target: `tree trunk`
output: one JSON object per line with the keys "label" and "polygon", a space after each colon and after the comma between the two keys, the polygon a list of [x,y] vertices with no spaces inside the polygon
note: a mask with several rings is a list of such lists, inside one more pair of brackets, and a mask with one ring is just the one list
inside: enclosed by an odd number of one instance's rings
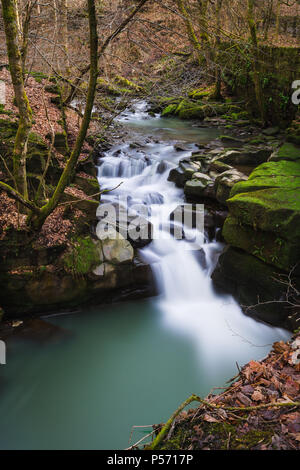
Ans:
{"label": "tree trunk", "polygon": [[209,37],[207,29],[207,18],[208,0],[197,0],[197,1],[199,8],[199,25],[201,34],[200,36],[203,42],[209,42]]}
{"label": "tree trunk", "polygon": [[61,0],[60,6],[61,14],[61,32],[62,44],[65,55],[65,56],[62,62],[66,64],[67,69],[69,68],[68,47],[68,0]]}
{"label": "tree trunk", "polygon": [[188,35],[190,42],[196,52],[199,63],[201,63],[202,58],[201,53],[201,44],[198,39],[195,33],[195,31],[192,22],[188,13],[186,9],[184,0],[176,0],[177,5],[180,12],[183,17],[185,22]]}
{"label": "tree trunk", "polygon": [[28,44],[29,28],[31,19],[31,15],[33,7],[32,1],[28,0],[28,1],[25,8],[25,16],[22,27],[22,39],[20,51],[21,54],[22,66],[23,79],[25,79],[26,59],[27,58]]}
{"label": "tree trunk", "polygon": [[26,163],[27,145],[29,134],[32,124],[32,113],[24,87],[21,55],[18,42],[17,17],[16,10],[16,4],[14,0],[1,0],[3,17],[10,70],[17,106],[19,111],[19,125],[15,141],[13,153],[13,172],[16,183],[16,190],[26,198],[28,197],[26,174]]}
{"label": "tree trunk", "polygon": [[215,89],[213,94],[213,98],[217,100],[221,100],[222,99],[221,88],[222,81],[221,80],[221,69],[219,63],[220,48],[221,40],[221,11],[223,0],[217,0],[216,7],[216,30],[215,53],[215,58],[214,58],[216,70],[216,74]]}
{"label": "tree trunk", "polygon": [[251,38],[253,49],[253,79],[255,90],[256,99],[262,120],[265,125],[265,111],[263,95],[260,79],[259,51],[259,47],[258,42],[256,24],[254,16],[254,0],[248,0],[248,11],[247,15],[248,25],[250,30]]}
{"label": "tree trunk", "polygon": [[33,213],[30,222],[33,228],[37,230],[41,227],[46,219],[53,211],[57,206],[62,195],[65,189],[69,184],[74,174],[76,166],[86,135],[90,122],[95,95],[98,73],[98,67],[97,50],[98,46],[97,25],[95,6],[95,0],[88,0],[89,27],[90,35],[90,77],[85,110],[80,129],[70,157],[62,174],[53,195],[46,205],[42,207],[38,216]]}

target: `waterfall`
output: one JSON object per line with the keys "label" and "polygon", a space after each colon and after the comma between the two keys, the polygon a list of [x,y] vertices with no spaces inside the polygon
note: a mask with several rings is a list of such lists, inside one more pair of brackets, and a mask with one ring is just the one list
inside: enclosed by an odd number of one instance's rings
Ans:
{"label": "waterfall", "polygon": [[[239,306],[230,295],[218,295],[215,291],[210,277],[223,247],[222,243],[205,241],[204,233],[197,233],[197,249],[186,239],[178,240],[169,235],[170,215],[174,209],[182,204],[184,199],[183,191],[167,180],[171,168],[176,167],[180,159],[190,156],[195,149],[193,144],[185,144],[186,151],[178,152],[174,146],[176,141],[148,142],[138,146],[126,144],[112,148],[101,160],[98,174],[101,187],[112,188],[121,184],[117,189],[104,196],[105,201],[116,202],[120,196],[126,196],[128,207],[137,203],[147,206],[149,217],[154,229],[154,240],[140,251],[142,258],[151,265],[159,293],[156,301],[162,314],[162,321],[183,334],[187,334],[197,343],[203,357],[208,354],[213,362],[216,346],[224,351],[223,358],[239,350],[243,341],[259,346],[277,340],[279,336],[286,340],[289,336],[285,331],[260,323],[244,315]],[[135,112],[127,111],[119,120],[128,124],[131,119],[135,126],[139,120],[148,129],[152,123],[153,129],[158,129],[160,120],[156,117],[145,124],[146,117],[145,104],[138,106]],[[202,262],[198,262],[200,252]],[[216,357],[220,359],[220,352]]]}

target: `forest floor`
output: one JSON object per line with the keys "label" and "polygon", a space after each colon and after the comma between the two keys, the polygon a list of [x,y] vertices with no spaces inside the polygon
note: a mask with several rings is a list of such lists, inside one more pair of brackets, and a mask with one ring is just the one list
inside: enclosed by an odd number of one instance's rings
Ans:
{"label": "forest floor", "polygon": [[[46,136],[52,133],[62,133],[63,129],[60,123],[61,117],[61,113],[58,106],[50,100],[55,95],[44,90],[46,85],[50,85],[45,78],[39,82],[34,78],[29,76],[26,82],[26,91],[33,114],[33,122],[32,131],[42,138],[47,145],[49,145],[49,140]],[[41,244],[48,247],[62,243],[66,243],[72,225],[68,219],[63,217],[64,207],[58,207],[48,218],[41,231],[39,238]],[[5,236],[5,232],[9,227],[13,227],[17,230],[26,229],[26,221],[27,215],[19,213],[16,201],[9,197],[4,191],[0,191],[0,240]],[[0,72],[0,80],[4,81],[5,85],[5,112],[0,113],[0,118],[14,121],[18,119],[18,112],[17,108],[14,104],[14,96],[13,87],[9,71],[5,67]],[[75,142],[76,137],[78,133],[81,118],[75,111],[70,108],[66,110],[66,117],[69,145]],[[66,161],[65,156],[53,147],[52,152],[52,158],[55,158],[59,167],[64,168]],[[72,187],[68,187],[66,191],[79,199],[83,199],[89,197],[73,185]],[[86,141],[83,146],[79,161],[86,159],[88,154],[92,151],[92,147]],[[92,123],[89,130],[89,135],[97,132],[97,125]],[[81,172],[80,175],[88,178],[90,176]]]}
{"label": "forest floor", "polygon": [[[202,404],[197,408],[182,412],[170,423],[166,436],[156,448],[165,450],[172,449],[203,450],[300,450],[300,333],[297,333],[287,344],[282,341],[275,343],[269,355],[263,361],[251,361],[240,369],[237,376],[230,380],[231,385],[218,395],[211,394],[204,400],[198,399]],[[163,426],[153,426],[158,432]]]}

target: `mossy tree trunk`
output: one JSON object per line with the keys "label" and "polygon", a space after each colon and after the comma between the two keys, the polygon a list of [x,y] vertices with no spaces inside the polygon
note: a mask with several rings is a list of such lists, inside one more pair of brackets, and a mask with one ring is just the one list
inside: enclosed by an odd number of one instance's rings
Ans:
{"label": "mossy tree trunk", "polygon": [[98,63],[97,52],[98,46],[97,25],[95,4],[95,0],[88,0],[89,27],[90,35],[90,75],[85,110],[80,129],[75,143],[69,159],[57,185],[53,195],[46,205],[45,205],[40,209],[40,213],[37,215],[33,212],[30,222],[33,229],[38,230],[43,224],[46,219],[53,211],[57,206],[64,191],[71,181],[75,171],[76,165],[78,161],[90,122],[95,95],[98,73]]}
{"label": "mossy tree trunk", "polygon": [[205,42],[209,42],[209,36],[207,28],[207,16],[208,4],[208,0],[197,0],[199,12],[199,16],[198,21],[199,22],[200,34],[201,40]]}
{"label": "mossy tree trunk", "polygon": [[32,11],[35,4],[32,0],[28,0],[25,7],[25,13],[24,20],[22,26],[22,30],[21,47],[20,49],[22,64],[23,79],[25,79],[26,60],[27,56],[28,47],[29,31],[30,24]]}
{"label": "mossy tree trunk", "polygon": [[19,47],[17,21],[18,17],[17,13],[15,0],[1,0],[3,18],[6,40],[9,64],[16,102],[19,112],[19,125],[15,141],[13,153],[13,173],[16,184],[16,190],[26,198],[28,197],[26,173],[26,163],[27,145],[29,134],[32,124],[32,112],[27,97],[24,86],[21,55]]}
{"label": "mossy tree trunk", "polygon": [[214,58],[216,70],[216,74],[215,89],[213,94],[213,98],[217,100],[221,100],[222,99],[221,88],[222,83],[221,76],[221,68],[219,64],[220,47],[221,41],[221,12],[223,1],[224,0],[216,0],[216,29],[215,52],[215,56]]}
{"label": "mossy tree trunk", "polygon": [[196,53],[199,63],[200,64],[202,60],[202,53],[201,55],[202,49],[201,44],[197,37],[189,14],[186,8],[186,5],[184,0],[176,0],[176,1],[179,11],[183,18],[185,23],[188,35],[189,40],[192,46]]}

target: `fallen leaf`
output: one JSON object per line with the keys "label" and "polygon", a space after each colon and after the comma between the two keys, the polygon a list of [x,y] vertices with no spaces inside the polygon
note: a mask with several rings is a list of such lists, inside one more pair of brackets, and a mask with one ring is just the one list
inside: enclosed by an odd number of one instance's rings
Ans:
{"label": "fallen leaf", "polygon": [[251,399],[255,401],[260,401],[264,400],[264,396],[259,390],[255,390],[253,394],[251,395]]}

